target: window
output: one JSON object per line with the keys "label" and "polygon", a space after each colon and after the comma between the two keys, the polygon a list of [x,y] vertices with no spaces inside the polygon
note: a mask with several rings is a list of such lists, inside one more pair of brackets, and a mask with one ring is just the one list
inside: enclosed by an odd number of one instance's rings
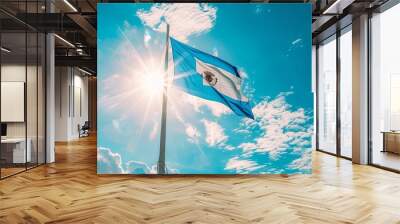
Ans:
{"label": "window", "polygon": [[318,52],[318,124],[318,149],[332,153],[336,153],[336,75],[336,36],[333,36],[318,46]]}
{"label": "window", "polygon": [[[9,23],[0,23],[0,45],[1,49],[0,66],[0,84],[1,95],[0,99],[1,129],[2,135],[0,147],[0,178],[4,178],[11,175],[18,173],[45,163],[45,57],[45,35],[39,31],[29,26],[7,14],[0,12],[0,17]],[[44,1],[25,2],[1,1],[0,6],[9,6],[22,16],[25,13],[39,13],[43,12],[41,6],[44,5]]]}
{"label": "window", "polygon": [[372,47],[371,52],[372,64],[371,79],[371,95],[370,102],[371,106],[370,117],[371,122],[370,129],[372,145],[370,156],[373,164],[397,170],[400,170],[400,100],[400,65],[399,61],[400,43],[400,32],[398,24],[400,20],[400,4],[399,4],[379,14],[375,14],[371,19],[371,33]]}
{"label": "window", "polygon": [[322,151],[334,154],[347,158],[352,158],[352,26],[349,25],[338,32],[340,36],[334,35],[319,44],[317,53],[318,81],[318,87],[317,91],[318,101],[317,123],[318,137],[318,149]]}
{"label": "window", "polygon": [[340,42],[340,107],[340,154],[345,157],[352,158],[352,37],[351,26],[349,26],[341,31]]}

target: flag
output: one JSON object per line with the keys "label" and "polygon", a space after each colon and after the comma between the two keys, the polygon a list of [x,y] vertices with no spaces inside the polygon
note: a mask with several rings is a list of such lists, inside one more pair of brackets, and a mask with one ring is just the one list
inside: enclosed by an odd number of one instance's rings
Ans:
{"label": "flag", "polygon": [[253,119],[254,118],[249,101],[243,94],[241,90],[242,79],[236,67],[219,58],[191,47],[172,38],[170,38],[174,65],[174,73],[173,86],[192,95],[209,100],[221,103],[229,107],[235,114]]}

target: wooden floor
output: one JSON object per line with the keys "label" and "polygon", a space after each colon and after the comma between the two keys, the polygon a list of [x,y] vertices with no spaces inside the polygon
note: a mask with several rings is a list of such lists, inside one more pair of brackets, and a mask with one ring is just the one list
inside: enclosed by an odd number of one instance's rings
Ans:
{"label": "wooden floor", "polygon": [[382,152],[379,150],[374,150],[373,159],[373,163],[379,165],[393,169],[398,170],[400,170],[400,154],[397,154],[389,152]]}
{"label": "wooden floor", "polygon": [[324,223],[400,223],[400,175],[372,167],[352,165],[349,161],[337,158],[321,153],[314,153],[314,173],[310,175],[283,176],[275,175],[247,176],[193,176],[155,177],[133,176],[96,176],[96,139],[92,137],[80,141],[57,145],[56,163],[40,167],[0,181],[0,223],[174,223]]}
{"label": "wooden floor", "polygon": [[2,179],[4,177],[10,176],[17,173],[22,172],[26,170],[25,167],[23,168],[1,168],[1,173],[2,177],[1,175]]}
{"label": "wooden floor", "polygon": [[28,162],[27,167],[25,167],[25,164],[18,164],[18,167],[5,167],[7,168],[2,167],[1,170],[1,178],[5,178],[9,176],[14,175],[18,173],[26,171],[26,169],[31,169],[36,167],[38,165],[36,164],[29,164]]}

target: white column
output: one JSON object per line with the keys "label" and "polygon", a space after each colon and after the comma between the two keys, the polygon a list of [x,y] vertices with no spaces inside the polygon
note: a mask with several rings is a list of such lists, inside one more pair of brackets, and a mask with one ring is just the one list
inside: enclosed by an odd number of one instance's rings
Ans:
{"label": "white column", "polygon": [[352,68],[352,94],[353,96],[352,105],[352,159],[354,163],[361,164],[368,164],[368,15],[362,15],[353,19],[352,28]]}
{"label": "white column", "polygon": [[[55,146],[54,142],[55,126],[55,45],[54,34],[50,33],[46,35],[46,163],[51,163],[55,162]],[[54,6],[50,1],[46,1],[46,12],[54,12]]]}
{"label": "white column", "polygon": [[55,147],[54,143],[55,123],[55,55],[54,51],[55,46],[54,39],[54,34],[47,34],[46,39],[47,50],[46,55],[47,64],[46,79],[46,88],[47,86],[46,95],[46,104],[47,102],[46,113],[47,117],[46,118],[46,163],[51,163],[55,161]]}

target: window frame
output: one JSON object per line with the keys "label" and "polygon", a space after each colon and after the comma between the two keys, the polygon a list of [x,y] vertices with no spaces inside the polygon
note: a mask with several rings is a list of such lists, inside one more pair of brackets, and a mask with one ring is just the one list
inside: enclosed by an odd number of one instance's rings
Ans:
{"label": "window frame", "polygon": [[[350,23],[345,26],[341,28],[336,30],[336,32],[321,40],[316,44],[316,49],[315,53],[316,61],[316,69],[315,67],[316,75],[316,105],[315,112],[316,120],[316,129],[315,127],[316,133],[315,132],[316,138],[316,151],[322,152],[331,155],[348,160],[352,160],[352,158],[342,155],[341,151],[341,130],[340,105],[341,101],[340,98],[341,92],[340,88],[341,80],[341,72],[340,59],[341,61],[340,48],[341,36],[348,32],[352,32],[352,23]],[[319,81],[320,77],[319,70],[319,50],[320,44],[327,41],[336,41],[336,102],[336,149],[335,153],[330,152],[319,147],[320,146],[319,141],[320,131],[319,124],[319,112],[320,108],[319,103],[319,90],[320,92]],[[328,40],[331,38],[333,40]],[[333,38],[331,37],[336,36]]]}

